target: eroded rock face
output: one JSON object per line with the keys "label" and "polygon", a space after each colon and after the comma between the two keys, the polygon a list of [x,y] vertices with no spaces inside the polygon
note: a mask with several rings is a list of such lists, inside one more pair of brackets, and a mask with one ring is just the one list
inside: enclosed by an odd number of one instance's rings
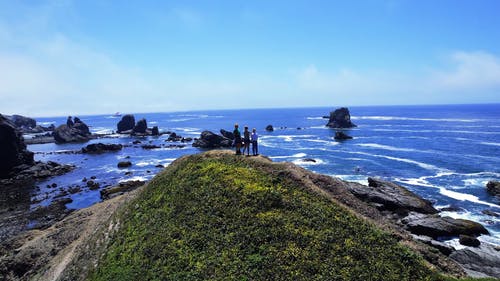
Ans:
{"label": "eroded rock face", "polygon": [[228,131],[223,129],[221,129],[220,132],[223,137],[224,135],[224,137],[229,139],[232,140],[234,139],[234,135],[233,132]]}
{"label": "eroded rock face", "polygon": [[27,128],[25,129],[31,128],[35,128],[36,126],[36,121],[35,119],[19,115],[12,115],[11,119],[15,126],[19,128]]}
{"label": "eroded rock face", "polygon": [[348,108],[342,107],[343,108],[339,108],[334,111],[330,113],[329,121],[326,126],[332,128],[349,128],[356,127],[356,125],[351,122],[349,110]]}
{"label": "eroded rock face", "polygon": [[31,166],[34,164],[34,154],[27,150],[21,133],[16,128],[14,124],[4,116],[0,115],[0,178],[6,178],[16,166],[24,165]]}
{"label": "eroded rock face", "polygon": [[131,130],[134,128],[135,124],[135,119],[134,115],[128,114],[126,115],[124,115],[121,120],[117,123],[117,129],[118,133],[125,131]]}
{"label": "eroded rock face", "polygon": [[341,131],[337,131],[335,134],[335,135],[334,139],[337,140],[345,140],[352,139],[353,137],[348,135],[345,133]]}
{"label": "eroded rock face", "polygon": [[209,131],[203,131],[201,134],[200,139],[196,140],[193,144],[193,147],[196,147],[209,149],[225,147],[231,147],[233,142],[229,139]]}
{"label": "eroded rock face", "polygon": [[146,119],[142,118],[144,119],[140,119],[134,127],[133,130],[134,133],[145,134],[147,129],[147,123]]}
{"label": "eroded rock face", "polygon": [[408,213],[412,211],[425,214],[434,214],[438,212],[432,205],[430,202],[411,192],[405,188],[394,183],[372,178],[368,178],[369,186],[357,185],[353,184],[349,185],[349,189],[353,195],[366,202],[377,204],[378,208],[382,210],[396,211],[400,213]]}

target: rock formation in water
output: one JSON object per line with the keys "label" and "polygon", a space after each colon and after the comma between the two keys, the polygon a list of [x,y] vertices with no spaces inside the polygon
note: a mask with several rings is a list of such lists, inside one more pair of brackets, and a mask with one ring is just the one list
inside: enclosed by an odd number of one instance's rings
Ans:
{"label": "rock formation in water", "polygon": [[351,122],[350,116],[349,109],[345,107],[343,107],[335,110],[330,113],[329,121],[326,126],[332,128],[349,128],[356,127],[356,125]]}
{"label": "rock formation in water", "polygon": [[194,147],[209,149],[226,147],[231,147],[232,145],[232,141],[224,136],[218,135],[212,132],[208,131],[203,131],[201,134],[200,138],[195,141],[192,145]]}
{"label": "rock formation in water", "polygon": [[87,141],[91,138],[91,134],[89,128],[85,123],[81,121],[77,122],[76,121],[72,127],[69,127],[65,124],[59,126],[55,129],[53,134],[54,138],[57,143],[83,142]]}
{"label": "rock formation in water", "polygon": [[119,133],[133,129],[135,125],[135,119],[134,115],[128,114],[126,115],[124,115],[121,120],[117,123],[117,132]]}

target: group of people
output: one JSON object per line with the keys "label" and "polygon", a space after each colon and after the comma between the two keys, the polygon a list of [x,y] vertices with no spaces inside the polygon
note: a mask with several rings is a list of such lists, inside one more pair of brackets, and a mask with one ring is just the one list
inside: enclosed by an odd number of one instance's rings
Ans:
{"label": "group of people", "polygon": [[[239,155],[243,154],[244,155],[246,150],[249,157],[250,153],[250,142],[252,145],[252,152],[254,156],[258,156],[258,135],[255,128],[254,127],[251,134],[247,126],[244,127],[243,138],[239,130],[239,125],[235,124],[233,133],[234,135],[234,143],[236,150],[236,154]],[[241,151],[241,147],[243,147],[243,153]]]}

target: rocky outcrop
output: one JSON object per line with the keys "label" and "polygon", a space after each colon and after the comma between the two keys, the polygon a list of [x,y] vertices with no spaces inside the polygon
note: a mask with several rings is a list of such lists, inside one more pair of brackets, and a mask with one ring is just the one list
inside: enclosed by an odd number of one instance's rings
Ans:
{"label": "rocky outcrop", "polygon": [[87,147],[82,148],[82,153],[95,154],[99,154],[107,152],[113,152],[121,150],[124,147],[120,144],[111,144],[95,143],[97,144],[92,144],[85,146]]}
{"label": "rocky outcrop", "polygon": [[384,210],[395,211],[404,215],[412,211],[425,214],[434,214],[438,212],[432,205],[430,202],[411,192],[405,188],[393,183],[372,178],[368,178],[369,186],[354,184],[348,186],[350,192],[357,197],[362,200],[376,206],[380,210]]}
{"label": "rocky outcrop", "polygon": [[335,135],[334,139],[337,140],[345,140],[352,139],[353,137],[348,135],[341,131],[337,131],[335,134]]}
{"label": "rocky outcrop", "polygon": [[160,135],[158,126],[154,126],[152,129],[151,135],[152,134],[154,136],[158,136]]}
{"label": "rocky outcrop", "polygon": [[451,253],[450,258],[458,262],[463,267],[466,269],[468,274],[477,277],[485,277],[490,276],[500,278],[500,255],[498,251],[492,247],[486,244],[483,244],[479,247],[468,247]]}
{"label": "rocky outcrop", "polygon": [[10,119],[11,119],[15,126],[22,129],[26,129],[35,128],[36,126],[36,121],[35,119],[19,115],[12,115]]}
{"label": "rocky outcrop", "polygon": [[[57,143],[85,142],[91,138],[91,134],[89,128],[85,123],[81,121],[77,122],[76,121],[72,127],[69,127],[65,124],[58,126],[54,131],[53,135],[56,142]],[[77,119],[75,116],[75,120]]]}
{"label": "rocky outcrop", "polygon": [[269,132],[273,132],[274,130],[273,126],[271,125],[267,125],[269,126],[266,126],[265,130]]}
{"label": "rocky outcrop", "polygon": [[133,190],[145,184],[145,182],[144,181],[136,180],[132,180],[134,181],[121,182],[116,186],[106,188],[100,191],[100,193],[101,199],[106,200],[122,194],[129,191]]}
{"label": "rocky outcrop", "polygon": [[234,136],[233,132],[227,131],[223,129],[220,130],[221,135],[225,137],[226,138],[231,139],[229,140],[234,140]]}
{"label": "rocky outcrop", "polygon": [[194,147],[209,149],[227,147],[231,147],[233,142],[229,139],[225,137],[221,136],[209,131],[203,131],[201,134],[200,138],[195,141],[192,145]]}
{"label": "rocky outcrop", "polygon": [[14,168],[14,167],[22,165],[28,167],[34,165],[34,155],[32,152],[28,151],[24,142],[22,135],[11,121],[1,115],[0,116],[0,178],[7,178]]}
{"label": "rocky outcrop", "polygon": [[459,243],[466,246],[477,247],[479,247],[481,243],[480,242],[478,239],[472,236],[466,235],[459,235]]}
{"label": "rocky outcrop", "polygon": [[122,161],[118,163],[117,166],[119,168],[126,168],[132,166],[132,163],[129,161]]}
{"label": "rocky outcrop", "polygon": [[407,220],[406,228],[411,232],[418,235],[423,235],[435,238],[442,237],[449,237],[462,235],[477,236],[490,233],[480,224],[473,221],[462,219],[456,219],[449,217],[442,217],[435,215],[428,215],[426,216],[422,216],[418,218],[413,218],[409,217],[404,220]]}
{"label": "rocky outcrop", "polygon": [[139,120],[133,128],[133,133],[138,134],[146,134],[147,127],[147,123],[146,119],[143,118]]}
{"label": "rocky outcrop", "polygon": [[487,192],[492,195],[495,196],[500,197],[500,182],[496,181],[489,181],[486,186],[487,188]]}
{"label": "rocky outcrop", "polygon": [[133,129],[135,125],[135,119],[134,115],[128,114],[126,115],[124,115],[121,120],[117,123],[117,132],[119,133]]}
{"label": "rocky outcrop", "polygon": [[356,127],[356,125],[351,122],[349,110],[348,108],[342,107],[343,108],[339,108],[334,111],[330,113],[329,121],[326,126],[332,128],[349,128]]}

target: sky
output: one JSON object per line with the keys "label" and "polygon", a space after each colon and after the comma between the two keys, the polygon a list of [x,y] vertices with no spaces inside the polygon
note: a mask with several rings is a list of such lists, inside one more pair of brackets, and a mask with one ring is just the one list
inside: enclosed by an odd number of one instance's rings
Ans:
{"label": "sky", "polygon": [[338,106],[488,103],[500,103],[500,1],[494,0],[404,0],[300,1],[186,0],[182,1],[44,0],[30,1],[0,0],[0,113],[33,116],[63,116],[68,115],[153,112],[219,109]]}

